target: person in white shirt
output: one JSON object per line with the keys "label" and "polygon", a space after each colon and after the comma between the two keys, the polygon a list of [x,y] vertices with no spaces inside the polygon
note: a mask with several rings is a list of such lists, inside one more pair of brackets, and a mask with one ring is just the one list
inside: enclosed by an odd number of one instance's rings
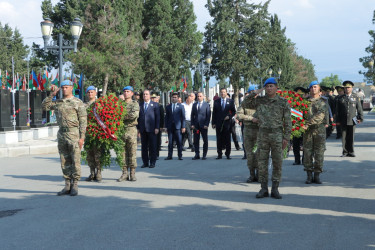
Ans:
{"label": "person in white shirt", "polygon": [[189,145],[188,149],[191,149],[191,152],[195,152],[194,147],[192,139],[191,122],[191,115],[193,103],[195,98],[195,94],[193,93],[191,93],[186,99],[184,103],[182,103],[185,109],[185,118],[186,128],[186,132],[183,136],[183,140],[182,143],[183,149],[181,150],[185,151],[185,148],[184,148],[186,140],[187,140]]}

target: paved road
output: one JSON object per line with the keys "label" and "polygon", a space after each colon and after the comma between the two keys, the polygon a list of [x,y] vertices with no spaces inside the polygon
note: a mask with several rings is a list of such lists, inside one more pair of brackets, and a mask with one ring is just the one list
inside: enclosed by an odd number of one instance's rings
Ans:
{"label": "paved road", "polygon": [[[249,175],[240,151],[233,151],[233,160],[215,160],[216,152],[213,131],[210,131],[209,159],[205,161],[192,161],[193,152],[185,152],[183,161],[163,161],[166,154],[165,147],[155,169],[138,169],[136,182],[118,183],[114,180],[120,176],[120,170],[117,166],[105,170],[103,183],[80,182],[78,197],[59,197],[55,195],[63,186],[58,155],[54,154],[0,159],[0,249],[206,249],[366,249],[375,248],[375,147],[375,115],[367,115],[365,124],[358,127],[356,137],[356,158],[340,158],[341,143],[332,137],[328,140],[325,158],[325,171],[322,175],[323,185],[304,185],[305,175],[301,166],[292,166],[293,156],[286,159],[283,166],[283,179],[280,189],[283,199],[256,199],[255,194],[260,190],[260,185],[243,183]],[[82,170],[83,178],[89,174],[88,167],[84,165]]]}

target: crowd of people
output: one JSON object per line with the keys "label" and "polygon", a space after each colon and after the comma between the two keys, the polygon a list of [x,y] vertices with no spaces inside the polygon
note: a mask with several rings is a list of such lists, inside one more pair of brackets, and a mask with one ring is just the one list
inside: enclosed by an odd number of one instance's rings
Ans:
{"label": "crowd of people", "polygon": [[[216,134],[217,161],[223,159],[223,152],[227,160],[231,160],[231,134],[237,151],[240,147],[235,132],[236,122],[241,126],[244,154],[250,174],[247,183],[260,182],[261,188],[256,198],[272,197],[276,199],[282,199],[278,189],[282,173],[283,152],[290,144],[292,127],[290,106],[286,99],[277,94],[278,84],[275,78],[269,78],[264,83],[263,88],[257,89],[249,87],[239,107],[235,105],[234,100],[230,98],[225,88],[220,89],[220,96],[215,97],[212,107],[206,101],[202,92],[189,93],[183,103],[178,93],[171,93],[171,103],[164,108],[158,95],[147,90],[143,90],[142,97],[130,86],[124,87],[119,98],[126,103],[126,113],[124,120],[126,132],[122,138],[125,142],[124,163],[121,175],[117,181],[136,181],[135,171],[137,166],[136,156],[137,146],[137,138],[140,138],[141,148],[142,168],[155,168],[161,148],[161,132],[168,134],[168,155],[164,160],[173,160],[173,150],[177,147],[177,160],[183,160],[184,144],[188,143],[188,149],[195,153],[193,160],[206,160],[208,149],[208,131],[210,123]],[[326,139],[331,133],[336,124],[338,138],[342,137],[342,157],[354,157],[354,140],[355,126],[363,121],[363,113],[360,97],[352,92],[354,84],[350,81],[345,81],[342,86],[335,87],[339,95],[333,96],[332,89],[321,86],[317,81],[312,81],[307,89],[300,87],[294,90],[310,103],[305,119],[303,136],[292,140],[293,150],[295,158],[294,165],[303,164],[307,175],[306,184],[321,184],[320,175],[323,171],[324,155]],[[87,119],[87,110],[95,102],[97,94],[94,85],[86,89],[88,102],[84,103],[72,95],[73,83],[68,80],[61,82],[63,99],[53,100],[60,88],[53,86],[50,96],[43,101],[43,110],[55,110],[59,127],[58,138],[58,147],[65,186],[57,195],[78,195],[78,181],[81,175],[80,154],[85,138]],[[102,181],[100,158],[101,148],[91,148],[87,154],[87,159],[90,171],[87,181]],[[268,188],[268,168],[270,156],[272,160],[272,188],[270,194]],[[203,141],[202,155],[200,149],[200,141],[201,137]],[[302,161],[300,153],[303,149]]]}

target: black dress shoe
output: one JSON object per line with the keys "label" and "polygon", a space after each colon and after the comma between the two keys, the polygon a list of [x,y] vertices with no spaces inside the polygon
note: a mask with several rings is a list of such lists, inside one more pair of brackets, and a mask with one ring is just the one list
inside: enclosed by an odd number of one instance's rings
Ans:
{"label": "black dress shoe", "polygon": [[348,153],[347,156],[350,157],[355,157],[355,154],[353,153]]}
{"label": "black dress shoe", "polygon": [[150,166],[148,165],[143,164],[141,167],[142,168],[148,168]]}
{"label": "black dress shoe", "polygon": [[155,164],[151,164],[149,168],[155,168]]}
{"label": "black dress shoe", "polygon": [[172,157],[167,157],[163,160],[172,160]]}
{"label": "black dress shoe", "polygon": [[243,160],[247,159],[247,156],[243,156],[242,159]]}
{"label": "black dress shoe", "polygon": [[182,151],[186,151],[186,150],[183,146]]}
{"label": "black dress shoe", "polygon": [[217,156],[216,159],[222,159],[222,156]]}
{"label": "black dress shoe", "polygon": [[302,163],[298,162],[294,162],[293,165],[300,165]]}
{"label": "black dress shoe", "polygon": [[191,148],[191,152],[195,152],[195,149],[193,148]]}
{"label": "black dress shoe", "polygon": [[229,160],[233,159],[229,156],[227,156],[227,159]]}
{"label": "black dress shoe", "polygon": [[207,159],[204,155],[204,157],[202,157],[202,160],[206,160]]}
{"label": "black dress shoe", "polygon": [[178,160],[183,160],[183,158],[182,157],[178,157]]}
{"label": "black dress shoe", "polygon": [[193,160],[197,160],[201,158],[198,156],[196,156],[191,159]]}

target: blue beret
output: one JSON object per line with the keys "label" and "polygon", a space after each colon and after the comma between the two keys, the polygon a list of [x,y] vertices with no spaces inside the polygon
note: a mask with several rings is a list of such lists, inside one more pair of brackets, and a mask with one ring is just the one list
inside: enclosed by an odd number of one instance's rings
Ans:
{"label": "blue beret", "polygon": [[125,86],[127,87],[124,87],[122,91],[129,90],[133,92],[133,87],[129,86]]}
{"label": "blue beret", "polygon": [[277,82],[275,78],[273,77],[269,78],[265,81],[263,88],[264,87],[268,84],[276,84],[277,86]]}
{"label": "blue beret", "polygon": [[253,85],[249,87],[247,91],[248,92],[250,92],[256,90],[255,86]]}
{"label": "blue beret", "polygon": [[317,82],[319,81],[312,81],[309,86],[308,88],[309,90],[312,86],[317,85],[321,85]]}
{"label": "blue beret", "polygon": [[63,86],[73,86],[73,83],[69,80],[66,80],[62,81],[60,86],[62,87]]}
{"label": "blue beret", "polygon": [[94,86],[90,86],[86,89],[86,93],[91,90],[95,90],[96,92],[96,88]]}

